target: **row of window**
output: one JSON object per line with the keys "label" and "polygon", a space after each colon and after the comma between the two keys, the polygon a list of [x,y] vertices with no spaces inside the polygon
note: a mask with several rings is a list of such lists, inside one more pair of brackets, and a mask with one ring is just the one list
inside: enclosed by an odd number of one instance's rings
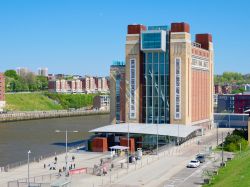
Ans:
{"label": "row of window", "polygon": [[130,118],[134,119],[136,116],[135,112],[136,110],[136,98],[135,94],[137,93],[135,93],[136,87],[136,63],[135,59],[130,59],[130,110],[129,115],[130,113]]}
{"label": "row of window", "polygon": [[[157,52],[151,53],[153,52],[147,52],[145,58],[146,56],[146,60],[145,63],[150,63],[148,64],[155,63],[165,63],[165,54],[164,52]],[[168,57],[168,55],[166,54],[167,56],[166,57]]]}
{"label": "row of window", "polygon": [[208,66],[208,60],[204,60],[195,58],[192,58],[192,66],[194,67],[198,67],[206,69],[210,68]]}
{"label": "row of window", "polygon": [[180,58],[176,58],[175,63],[175,117],[176,119],[180,119],[181,118],[180,111],[180,98],[181,92],[180,94],[181,84],[181,72],[180,74],[181,68],[181,62]]}

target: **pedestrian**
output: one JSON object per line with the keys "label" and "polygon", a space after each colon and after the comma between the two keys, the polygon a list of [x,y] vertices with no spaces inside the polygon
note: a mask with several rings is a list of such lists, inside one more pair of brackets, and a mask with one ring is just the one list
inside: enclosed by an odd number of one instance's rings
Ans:
{"label": "pedestrian", "polygon": [[72,157],[72,161],[74,162],[75,158],[74,154]]}
{"label": "pedestrian", "polygon": [[55,157],[55,165],[57,162],[57,157]]}
{"label": "pedestrian", "polygon": [[46,164],[44,162],[44,170],[46,168]]}

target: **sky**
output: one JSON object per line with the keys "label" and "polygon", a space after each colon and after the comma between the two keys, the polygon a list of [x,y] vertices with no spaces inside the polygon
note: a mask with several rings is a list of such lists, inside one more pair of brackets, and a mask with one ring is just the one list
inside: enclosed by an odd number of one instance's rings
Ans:
{"label": "sky", "polygon": [[0,0],[0,72],[9,69],[16,69],[16,67],[26,67],[34,71],[41,67],[49,67],[49,73],[57,73],[104,76],[109,75],[109,68],[114,60],[124,61],[125,57],[125,44],[127,25],[137,23],[147,25],[169,25],[173,22],[186,22],[190,24],[191,32],[193,36],[197,33],[211,33],[213,37],[215,57],[214,61],[216,74],[220,74],[226,71],[236,71],[242,73],[250,73],[250,54],[250,0],[177,0],[179,1],[168,0],[90,0]]}

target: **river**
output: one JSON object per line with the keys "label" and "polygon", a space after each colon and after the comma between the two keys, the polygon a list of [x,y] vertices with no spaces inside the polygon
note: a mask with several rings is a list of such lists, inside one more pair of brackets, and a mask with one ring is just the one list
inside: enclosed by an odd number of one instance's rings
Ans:
{"label": "river", "polygon": [[95,128],[109,124],[109,115],[91,115],[89,116],[72,117],[64,118],[60,118],[46,119],[25,121],[11,122],[0,123],[0,167],[12,163],[18,162],[27,159],[27,151],[31,149],[31,158],[46,155],[57,152],[62,152],[65,148],[65,146],[59,145],[65,143],[65,133],[55,133],[55,130],[78,130],[78,133],[68,133],[68,142],[74,142],[80,140],[86,139],[91,134],[87,132],[94,128]]}

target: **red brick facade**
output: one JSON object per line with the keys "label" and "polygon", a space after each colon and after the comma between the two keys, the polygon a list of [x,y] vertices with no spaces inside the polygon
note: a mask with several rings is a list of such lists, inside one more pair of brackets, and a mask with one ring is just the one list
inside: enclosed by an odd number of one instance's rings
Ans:
{"label": "red brick facade", "polygon": [[180,23],[171,23],[171,32],[185,32],[189,33],[190,32],[190,28],[189,24],[182,22]]}
{"label": "red brick facade", "polygon": [[146,26],[138,24],[136,25],[128,25],[127,32],[129,34],[140,34],[142,30],[143,31],[146,30]]}
{"label": "red brick facade", "polygon": [[[129,149],[131,153],[134,153],[135,151],[135,142],[134,138],[130,138],[129,141]],[[121,137],[120,140],[120,145],[123,146],[128,146],[128,139],[125,137]]]}
{"label": "red brick facade", "polygon": [[209,91],[209,72],[195,69],[192,69],[192,122],[203,120],[209,118],[209,99],[208,101],[209,95],[207,94],[211,93]]}
{"label": "red brick facade", "polygon": [[196,34],[196,39],[195,41],[200,44],[201,44],[201,48],[208,50],[209,48],[209,42],[212,42],[212,35],[210,34]]}
{"label": "red brick facade", "polygon": [[97,137],[93,139],[92,142],[92,151],[95,152],[104,152],[108,151],[108,143],[107,138],[99,137]]}

